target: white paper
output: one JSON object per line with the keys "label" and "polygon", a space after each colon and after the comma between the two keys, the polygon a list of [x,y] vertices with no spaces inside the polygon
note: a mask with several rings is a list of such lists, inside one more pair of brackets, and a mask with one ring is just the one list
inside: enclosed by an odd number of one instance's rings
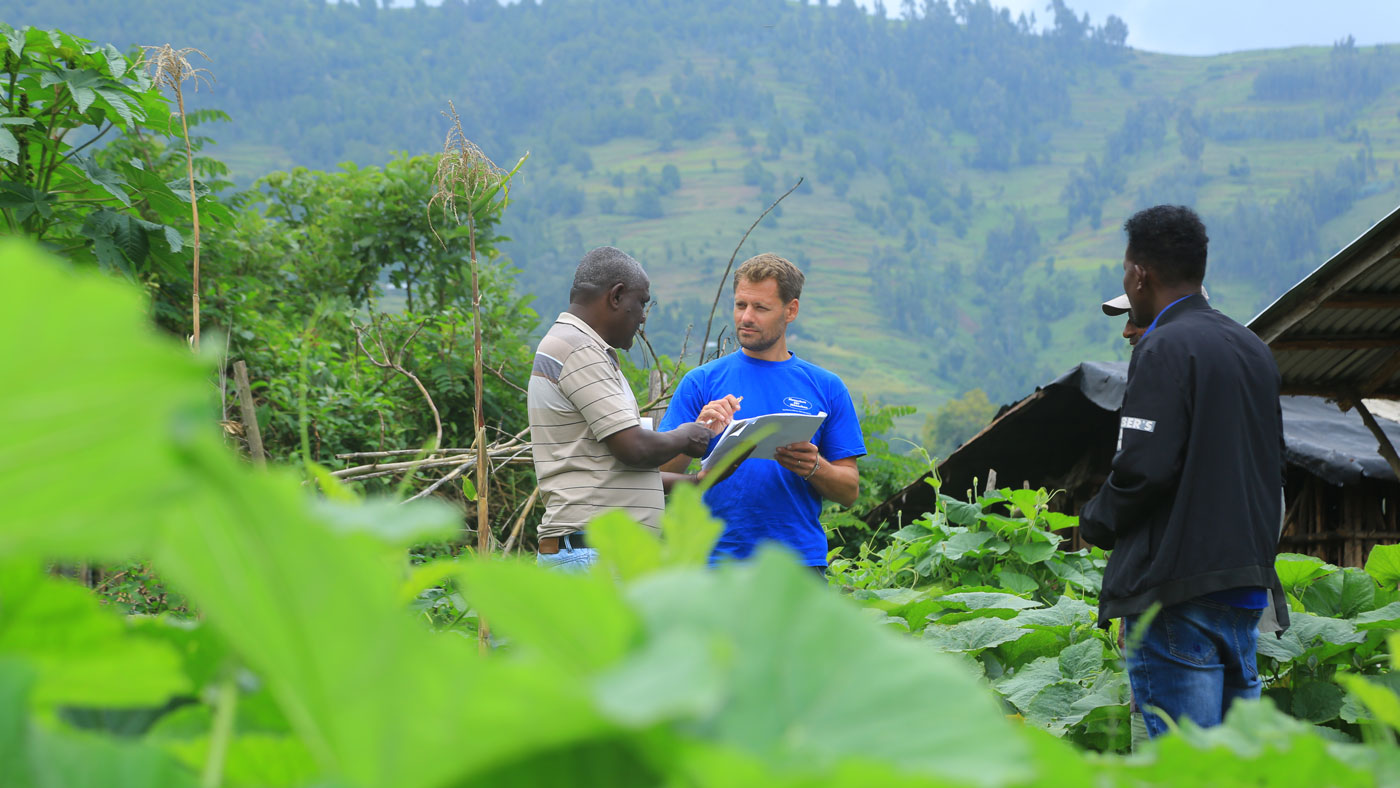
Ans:
{"label": "white paper", "polygon": [[757,434],[766,427],[776,426],[776,431],[758,441],[749,459],[775,459],[775,450],[780,447],[795,443],[809,442],[827,416],[824,412],[815,415],[787,413],[777,413],[732,421],[721,434],[719,441],[710,453],[702,462],[702,468],[707,469],[741,446],[748,436]]}

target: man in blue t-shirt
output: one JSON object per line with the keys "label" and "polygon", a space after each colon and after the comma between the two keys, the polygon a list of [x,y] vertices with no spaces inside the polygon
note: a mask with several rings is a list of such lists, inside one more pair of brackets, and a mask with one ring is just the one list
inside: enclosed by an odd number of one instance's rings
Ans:
{"label": "man in blue t-shirt", "polygon": [[[750,459],[742,463],[724,485],[707,491],[704,501],[726,525],[712,558],[746,559],[763,542],[777,542],[794,551],[803,563],[824,573],[827,562],[827,540],[819,519],[823,497],[849,507],[860,492],[857,458],[866,454],[859,423],[849,391],[837,376],[790,353],[786,343],[786,328],[796,318],[804,276],[790,261],[768,252],[745,261],[734,274],[734,329],[741,350],[690,371],[679,384],[659,429],[664,431],[693,420],[714,428],[737,416],[746,418],[773,413],[828,414],[811,441],[778,448],[776,460]],[[663,471],[683,471],[691,458],[681,455],[662,467]]]}

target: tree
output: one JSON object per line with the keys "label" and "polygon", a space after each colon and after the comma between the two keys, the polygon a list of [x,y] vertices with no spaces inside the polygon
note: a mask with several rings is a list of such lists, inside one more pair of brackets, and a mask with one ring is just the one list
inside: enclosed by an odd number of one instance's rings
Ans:
{"label": "tree", "polygon": [[[190,334],[191,279],[186,228],[191,220],[191,196],[174,177],[187,171],[200,210],[212,224],[223,223],[231,214],[211,195],[207,180],[226,173],[221,164],[192,157],[204,140],[192,137],[189,149],[169,150],[165,144],[173,127],[169,104],[132,56],[62,32],[0,25],[5,50],[0,83],[0,230],[40,240],[79,264],[95,265],[141,283],[156,294],[155,312],[164,326],[181,334]],[[194,122],[227,116],[206,112],[190,118]],[[114,143],[107,135],[115,130],[119,136]]]}
{"label": "tree", "polygon": [[987,425],[996,415],[996,408],[982,389],[976,388],[965,393],[962,397],[951,400],[926,418],[921,435],[926,450],[935,458],[945,458],[960,445]]}

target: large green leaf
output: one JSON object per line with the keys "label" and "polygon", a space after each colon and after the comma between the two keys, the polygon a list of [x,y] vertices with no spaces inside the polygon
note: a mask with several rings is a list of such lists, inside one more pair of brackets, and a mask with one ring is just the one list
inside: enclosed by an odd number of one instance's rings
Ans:
{"label": "large green leaf", "polygon": [[1025,710],[1025,716],[1028,722],[1052,729],[1061,729],[1070,723],[1069,718],[1073,717],[1076,722],[1079,717],[1074,715],[1074,705],[1087,695],[1087,690],[1076,681],[1060,680],[1046,686],[1034,696]]}
{"label": "large green leaf", "polygon": [[994,687],[1016,707],[1024,712],[1034,698],[1042,689],[1064,679],[1058,659],[1054,657],[1042,657],[1025,665],[995,682]]}
{"label": "large green leaf", "polygon": [[1340,618],[1352,618],[1364,611],[1370,610],[1374,603],[1376,587],[1371,577],[1359,569],[1347,568],[1320,578],[1307,587],[1300,600],[1307,611],[1316,615]]}
{"label": "large green leaf", "polygon": [[1010,594],[990,592],[956,592],[941,596],[940,601],[961,603],[971,610],[976,610],[986,608],[994,608],[1010,610],[1022,610],[1030,608],[1043,607],[1041,603]]}
{"label": "large green leaf", "polygon": [[1383,607],[1365,612],[1357,615],[1353,622],[1359,630],[1384,629],[1389,630],[1400,630],[1400,602],[1391,602]]}
{"label": "large green leaf", "polygon": [[[677,631],[700,637],[695,650],[708,655],[724,679],[724,699],[713,714],[693,718],[686,728],[726,746],[758,755],[781,770],[820,775],[851,759],[881,761],[899,772],[980,784],[1029,779],[1028,748],[1002,717],[996,703],[962,666],[865,620],[858,609],[830,592],[784,554],[765,550],[755,562],[711,571],[673,572],[648,576],[628,589],[628,597],[640,612],[651,638]],[[674,672],[674,681],[684,682],[691,665],[683,664]],[[930,713],[931,709],[958,709],[954,716]]]}
{"label": "large green leaf", "polygon": [[1296,596],[1311,582],[1315,579],[1336,571],[1337,567],[1326,563],[1313,556],[1290,553],[1282,553],[1276,558],[1275,567],[1281,584],[1286,591]]}
{"label": "large green leaf", "polygon": [[[157,540],[156,521],[195,491],[179,437],[214,418],[207,396],[206,364],[181,351],[174,341],[159,336],[147,325],[140,293],[104,277],[76,274],[18,241],[0,241],[0,294],[0,333],[28,337],[0,354],[0,425],[0,508],[0,554],[65,555],[71,558],[121,559],[140,552]],[[84,480],[81,496],[52,478],[55,467]],[[36,324],[48,327],[45,331],[30,331]]]}
{"label": "large green leaf", "polygon": [[1020,626],[1060,626],[1093,625],[1097,619],[1097,613],[1095,608],[1081,600],[1066,596],[1060,596],[1053,607],[1027,610],[1017,616],[1015,623]]}
{"label": "large green leaf", "polygon": [[1329,681],[1318,681],[1314,680],[1301,682],[1293,687],[1292,698],[1292,714],[1300,719],[1319,724],[1336,719],[1341,711],[1344,695],[1342,688]]}
{"label": "large green leaf", "polygon": [[31,669],[20,660],[0,656],[0,783],[7,788],[183,788],[192,788],[196,783],[192,772],[184,768],[166,753],[144,743],[112,739],[93,734],[42,727],[26,713],[31,704],[27,697],[33,677]]}
{"label": "large green leaf", "polygon": [[464,591],[470,601],[487,615],[492,627],[506,636],[517,647],[535,651],[551,661],[559,675],[586,675],[617,663],[635,639],[639,624],[636,615],[626,606],[613,580],[604,574],[573,575],[544,571],[512,561],[480,561],[463,564],[460,574]]}
{"label": "large green leaf", "polygon": [[1390,545],[1378,545],[1373,548],[1366,562],[1365,571],[1379,583],[1384,586],[1393,587],[1400,583],[1400,543]]}
{"label": "large green leaf", "polygon": [[1322,785],[1343,787],[1375,785],[1376,752],[1365,747],[1334,745],[1316,734],[1314,727],[1279,711],[1266,699],[1259,702],[1233,704],[1223,724],[1204,730],[1186,721],[1179,736],[1166,736],[1154,741],[1149,749],[1150,756],[1116,763],[1119,784],[1148,785]]}
{"label": "large green leaf", "polygon": [[0,655],[22,656],[37,670],[33,701],[41,707],[74,706],[122,708],[160,705],[190,686],[176,652],[164,643],[132,635],[122,617],[102,607],[86,589],[47,577],[37,566],[11,562],[0,569]]}
{"label": "large green leaf", "polygon": [[1011,621],[990,617],[983,617],[947,626],[932,623],[924,630],[924,639],[937,648],[944,651],[965,652],[975,652],[1015,640],[1029,634],[1029,630],[1023,629]]}
{"label": "large green leaf", "polygon": [[1059,656],[1060,673],[1067,679],[1081,681],[1087,680],[1102,671],[1104,658],[1103,644],[1094,637],[1091,636],[1066,648]]}

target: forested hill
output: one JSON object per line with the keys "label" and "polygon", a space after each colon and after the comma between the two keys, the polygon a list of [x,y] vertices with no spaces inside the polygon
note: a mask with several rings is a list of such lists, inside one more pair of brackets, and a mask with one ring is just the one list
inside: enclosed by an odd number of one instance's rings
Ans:
{"label": "forested hill", "polygon": [[166,43],[207,51],[217,82],[196,101],[229,112],[233,122],[209,131],[222,142],[215,150],[246,182],[273,169],[381,163],[397,151],[437,150],[447,127],[439,112],[454,100],[470,136],[506,167],[530,150],[504,229],[515,241],[505,246],[546,316],[562,302],[573,263],[587,247],[612,242],[638,255],[652,273],[660,306],[648,326],[659,351],[678,351],[686,323],[703,320],[725,261],[752,218],[802,176],[804,184],[750,237],[745,254],[773,250],[793,258],[810,275],[794,347],[841,373],[857,392],[925,408],[974,387],[1006,402],[1083,358],[1121,357],[1120,324],[1098,314],[1097,303],[1119,289],[1123,219],[1136,208],[1160,202],[1193,203],[1207,220],[1213,242],[1208,282],[1217,305],[1243,320],[1395,205],[1400,164],[1400,51],[1349,45],[1188,59],[1129,50],[1121,20],[1087,20],[1055,0],[1047,29],[972,1],[910,3],[908,19],[865,14],[849,0],[833,5],[764,0],[550,0],[501,6],[493,0],[396,9],[308,0],[121,0],[0,0],[0,22],[56,28],[120,46]]}

